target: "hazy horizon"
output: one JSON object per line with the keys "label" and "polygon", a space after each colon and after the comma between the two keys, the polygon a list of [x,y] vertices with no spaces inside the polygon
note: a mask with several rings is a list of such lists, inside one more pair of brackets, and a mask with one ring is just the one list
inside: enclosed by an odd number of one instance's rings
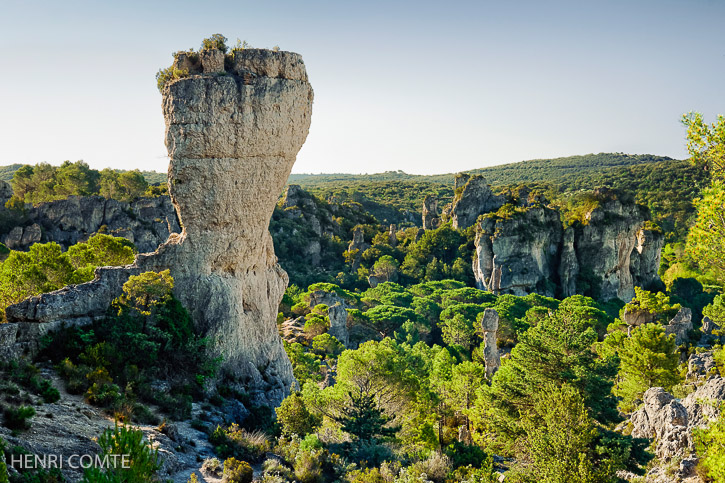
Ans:
{"label": "hazy horizon", "polygon": [[165,172],[167,166],[161,100],[153,77],[159,68],[171,65],[171,52],[199,46],[201,39],[219,31],[234,45],[238,37],[256,47],[279,47],[302,53],[315,94],[311,132],[293,170],[294,174],[358,174],[401,170],[410,174],[444,174],[533,159],[543,159],[602,152],[663,155],[678,159],[686,158],[682,113],[702,111],[708,123],[725,110],[725,92],[720,84],[725,75],[725,2],[680,0],[594,3],[569,1],[542,2],[378,2],[359,4],[277,2],[274,8],[252,2],[221,2],[212,8],[185,1],[106,4],[84,1],[26,3],[12,0],[5,6],[0,28],[6,51],[6,74],[0,81],[0,88],[6,94],[0,119],[0,165],[84,160],[93,168],[139,169]]}

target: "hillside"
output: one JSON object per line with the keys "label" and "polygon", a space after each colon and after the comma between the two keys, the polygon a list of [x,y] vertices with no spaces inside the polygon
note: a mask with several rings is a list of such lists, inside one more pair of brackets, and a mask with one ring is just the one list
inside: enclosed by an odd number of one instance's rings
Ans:
{"label": "hillside", "polygon": [[[141,171],[141,172],[148,184],[152,185],[166,182],[168,175],[165,173],[161,173],[153,171]],[[23,164],[17,163],[5,166],[0,166],[0,180],[6,181],[8,182],[12,180],[14,174]],[[128,170],[115,170],[119,173],[122,173]]]}
{"label": "hillside", "polygon": [[[553,182],[561,178],[573,175],[584,175],[590,173],[597,173],[605,169],[673,160],[672,158],[647,154],[643,155],[631,155],[620,153],[600,153],[548,159],[538,159],[506,164],[466,171],[470,173],[484,175],[492,185],[507,185],[528,182],[546,181]],[[383,173],[373,174],[291,174],[288,183],[298,184],[307,189],[344,184],[363,184],[397,181],[437,183],[447,185],[453,185],[453,173],[434,175],[413,175],[400,171],[388,171]]]}

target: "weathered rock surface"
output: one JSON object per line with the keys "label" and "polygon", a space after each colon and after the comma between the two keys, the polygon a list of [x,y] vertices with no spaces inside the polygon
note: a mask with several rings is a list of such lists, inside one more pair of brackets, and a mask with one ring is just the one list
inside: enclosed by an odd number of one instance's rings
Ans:
{"label": "weathered rock surface", "polygon": [[688,369],[687,378],[688,380],[704,378],[709,378],[712,371],[716,369],[716,364],[713,355],[713,350],[701,353],[696,353],[691,355],[688,360]]}
{"label": "weathered rock surface", "polygon": [[[594,195],[601,198],[600,205],[586,215],[588,220],[587,225],[576,225],[574,243],[577,258],[579,274],[588,276],[590,284],[596,285],[601,299],[608,300],[616,298],[628,302],[634,297],[634,286],[648,287],[658,279],[656,272],[659,266],[660,254],[664,238],[662,234],[645,228],[648,215],[646,208],[631,202],[621,202],[612,190],[597,190]],[[568,267],[562,267],[562,271],[568,271]],[[563,293],[564,297],[574,293]]]}
{"label": "weathered rock surface", "polygon": [[671,334],[675,334],[675,341],[677,345],[683,344],[688,338],[688,332],[693,329],[692,316],[692,312],[690,308],[682,307],[675,316],[665,327],[665,332],[667,335]]}
{"label": "weathered rock surface", "polygon": [[[659,280],[657,271],[663,239],[662,234],[646,228],[647,209],[633,203],[622,202],[610,190],[600,190],[594,193],[603,201],[587,215],[588,222],[564,229],[558,211],[543,204],[543,199],[531,201],[527,199],[524,204],[503,214],[493,213],[480,219],[477,225],[473,269],[478,287],[498,293],[511,293],[519,295],[535,292],[552,296],[568,297],[577,293],[584,293],[605,300],[617,298],[627,302],[634,297],[634,286],[648,287]],[[473,177],[465,186],[463,193],[475,181]]]}
{"label": "weathered rock surface", "polygon": [[465,229],[474,224],[479,216],[483,214],[498,210],[506,202],[503,196],[494,195],[486,181],[482,176],[457,175],[455,182],[455,186],[456,192],[452,204],[450,214],[453,228]]}
{"label": "weathered rock surface", "polygon": [[71,196],[66,199],[43,203],[28,210],[26,226],[16,227],[0,240],[12,249],[26,250],[35,242],[55,242],[66,248],[99,232],[126,238],[135,244],[140,253],[153,252],[166,241],[171,233],[177,233],[181,231],[176,213],[169,197],[165,196],[150,198],[144,198],[128,203],[96,196],[87,197]]}
{"label": "weathered rock surface", "polygon": [[347,310],[349,307],[348,303],[341,297],[334,293],[320,290],[311,293],[309,305],[311,308],[320,304],[328,305],[328,317],[330,321],[330,328],[328,331],[329,334],[335,337],[347,348],[349,348],[348,313]]}
{"label": "weathered rock surface", "polygon": [[481,321],[481,326],[484,337],[484,355],[486,375],[489,379],[493,376],[500,366],[500,356],[497,344],[497,334],[499,322],[499,316],[497,310],[490,308],[486,308]]}
{"label": "weathered rock surface", "polygon": [[[141,271],[170,269],[175,281],[175,294],[192,314],[197,330],[213,341],[212,355],[223,355],[221,377],[245,389],[257,403],[279,403],[294,381],[291,365],[284,351],[277,331],[276,314],[287,283],[287,274],[278,266],[268,228],[270,218],[299,150],[308,135],[313,94],[300,55],[288,52],[261,52],[251,49],[235,52],[235,68],[224,75],[207,74],[190,76],[170,83],[163,89],[163,110],[166,123],[166,143],[171,160],[169,170],[169,190],[183,230],[180,235],[174,235],[154,253],[139,255],[127,275]],[[36,313],[43,313],[48,301],[76,299],[75,307],[83,311],[89,304],[106,305],[121,292],[122,282],[113,290],[97,282],[105,278],[105,269],[99,269],[94,282],[46,295],[45,303],[38,297],[25,302],[27,311],[22,315],[18,309],[7,316],[11,322],[20,318],[37,321]],[[95,300],[83,304],[79,299],[87,297]],[[249,62],[237,59],[249,55]],[[81,316],[73,310],[69,317]]]}
{"label": "weathered rock surface", "polygon": [[683,453],[690,445],[690,434],[688,430],[688,414],[685,407],[661,387],[654,387],[646,391],[643,397],[644,406],[631,415],[632,428],[632,436],[638,438],[656,438],[656,454],[658,458],[667,461],[674,457]]}
{"label": "weathered rock surface", "polygon": [[725,379],[718,376],[712,377],[685,398],[682,402],[683,406],[686,408],[690,418],[691,425],[700,427],[706,425],[711,421],[717,418],[720,414],[719,407],[719,403],[725,400]]}
{"label": "weathered rock surface", "polygon": [[438,217],[438,200],[436,196],[432,195],[426,195],[423,202],[422,213],[422,224],[424,230],[431,230],[437,228],[440,221]]}
{"label": "weathered rock surface", "polygon": [[[679,401],[660,387],[653,387],[646,391],[643,397],[644,405],[632,414],[629,420],[633,437],[654,439],[655,445],[655,453],[660,462],[648,473],[646,481],[659,482],[701,481],[694,474],[697,457],[694,451],[693,429],[706,427],[719,416],[719,406],[725,399],[725,380],[718,375],[708,379],[684,399]],[[693,367],[703,361],[693,356],[690,359],[690,372],[693,372]],[[671,468],[671,464],[679,462],[677,468]],[[699,356],[707,356],[712,354],[704,353]]]}
{"label": "weathered rock surface", "polygon": [[4,206],[7,201],[13,196],[13,190],[11,185],[3,180],[0,180],[0,206]]}
{"label": "weathered rock surface", "polygon": [[517,295],[524,295],[534,292],[549,296],[556,295],[556,282],[558,278],[558,257],[562,239],[563,230],[557,211],[543,206],[536,206],[509,219],[503,219],[495,217],[484,217],[478,224],[475,241],[476,252],[473,263],[473,269],[477,287],[495,293],[511,293]]}
{"label": "weathered rock surface", "polygon": [[364,232],[362,226],[356,226],[353,232],[353,237],[351,241],[348,246],[348,252],[356,252],[353,258],[352,267],[353,272],[358,269],[360,265],[361,258],[364,251],[371,247],[369,244],[365,242],[364,237]]}

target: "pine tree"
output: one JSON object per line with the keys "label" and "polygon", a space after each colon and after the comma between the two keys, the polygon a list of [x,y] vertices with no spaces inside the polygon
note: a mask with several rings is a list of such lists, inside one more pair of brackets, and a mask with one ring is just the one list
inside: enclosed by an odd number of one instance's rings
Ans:
{"label": "pine tree", "polygon": [[679,357],[676,351],[674,335],[667,336],[663,327],[657,324],[645,324],[635,329],[629,338],[625,339],[622,348],[618,351],[621,362],[619,373],[620,382],[613,392],[622,398],[621,406],[624,411],[634,409],[634,403],[651,387],[662,387],[666,390],[670,390],[674,385],[680,382],[680,377],[677,371]]}

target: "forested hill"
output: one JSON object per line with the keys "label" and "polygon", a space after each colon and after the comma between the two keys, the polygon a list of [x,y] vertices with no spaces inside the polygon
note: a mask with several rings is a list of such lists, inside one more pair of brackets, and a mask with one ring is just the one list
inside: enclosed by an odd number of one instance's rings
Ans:
{"label": "forested hill", "polygon": [[[161,173],[153,171],[142,171],[141,173],[148,184],[154,185],[166,182],[168,177],[167,173]],[[24,165],[17,163],[0,167],[0,180],[10,182],[12,179],[15,172]],[[115,170],[116,172],[121,173],[126,172],[126,170]]]}
{"label": "forested hill", "polygon": [[[600,153],[548,159],[538,159],[506,164],[466,171],[470,173],[483,175],[491,185],[509,185],[527,182],[536,182],[543,181],[555,183],[562,178],[574,175],[584,176],[611,168],[622,167],[673,160],[672,158],[647,154],[641,155],[631,155],[620,153]],[[288,181],[291,184],[298,184],[305,188],[324,188],[343,185],[396,181],[433,183],[447,185],[453,185],[454,173],[435,175],[411,175],[398,170],[375,174],[291,174]]]}

